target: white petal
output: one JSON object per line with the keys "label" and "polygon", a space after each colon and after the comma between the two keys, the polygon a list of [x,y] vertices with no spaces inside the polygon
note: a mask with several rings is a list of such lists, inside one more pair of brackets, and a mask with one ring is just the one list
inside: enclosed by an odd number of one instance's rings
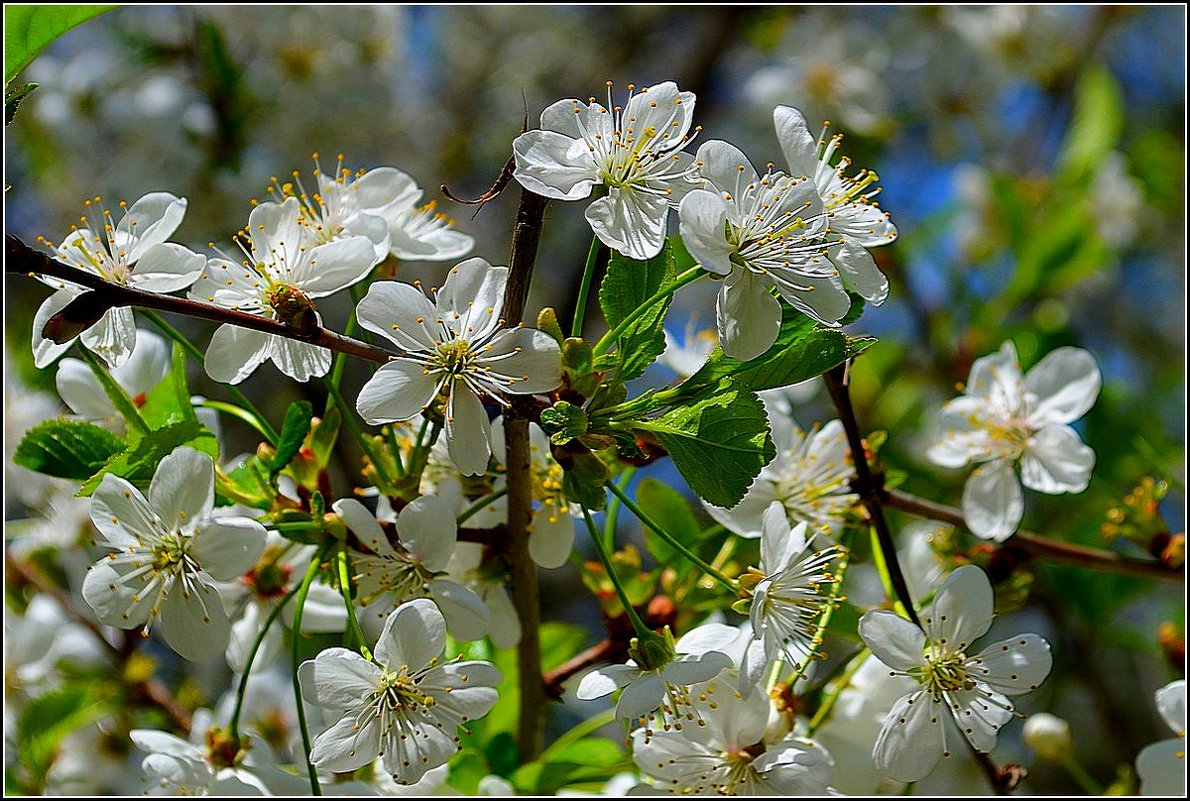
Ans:
{"label": "white petal", "polygon": [[129,574],[139,571],[141,566],[129,563],[114,563],[108,559],[101,559],[88,570],[83,582],[82,595],[95,612],[97,619],[103,623],[125,629],[140,627],[149,619],[151,610],[157,599],[156,593],[146,596],[142,592],[144,585],[144,577],[128,578]]}
{"label": "white petal", "polygon": [[206,352],[205,367],[208,376],[221,383],[238,384],[249,376],[269,355],[270,347],[269,334],[228,324],[219,327],[212,336]]}
{"label": "white petal", "polygon": [[741,197],[746,186],[759,181],[759,177],[746,155],[734,145],[721,140],[711,140],[702,144],[698,149],[696,159],[699,165],[699,174],[710,182],[718,191],[728,193],[734,197]]}
{"label": "white petal", "polygon": [[194,661],[205,659],[224,652],[229,641],[230,625],[217,591],[209,585],[194,581],[188,589],[179,582],[174,585],[163,601],[160,616],[160,629],[166,643],[182,657]]}
{"label": "white petal", "polygon": [[444,318],[460,338],[472,341],[486,338],[499,324],[499,318],[503,305],[509,270],[505,267],[494,267],[482,258],[472,258],[460,263],[449,272],[446,281],[436,295],[436,306],[438,315]]}
{"label": "white petal", "polygon": [[301,225],[301,205],[296,197],[290,197],[281,203],[265,202],[255,206],[250,214],[248,231],[252,239],[252,249],[257,259],[271,265],[271,270],[277,278],[286,283],[292,283],[292,270],[304,267],[305,254],[301,250],[307,243],[306,229]]}
{"label": "white petal", "polygon": [[943,467],[956,468],[994,456],[997,452],[989,431],[995,417],[995,412],[986,398],[963,396],[950,401],[943,407],[939,419],[939,428],[942,432],[942,438],[930,446],[927,454],[930,461]]}
{"label": "white petal", "polygon": [[729,275],[733,269],[729,258],[736,248],[726,240],[725,231],[727,216],[727,204],[719,194],[704,190],[695,190],[686,195],[679,205],[679,227],[680,235],[689,252],[704,269],[719,275]]}
{"label": "white petal", "polygon": [[1022,518],[1024,509],[1023,492],[1013,469],[1012,460],[999,459],[976,468],[966,482],[962,499],[962,507],[964,519],[971,531],[979,537],[1003,542],[1014,533]]}
{"label": "white petal", "polygon": [[911,622],[888,610],[874,610],[864,614],[859,623],[859,634],[878,659],[889,667],[899,671],[907,671],[924,664],[925,633]]}
{"label": "white petal", "polygon": [[295,277],[297,285],[312,298],[324,297],[339,291],[365,278],[377,262],[376,249],[372,241],[367,236],[352,236],[314,247],[309,253],[304,274]]}
{"label": "white petal", "polygon": [[125,480],[109,473],[104,476],[99,486],[93,494],[91,502],[91,519],[101,536],[101,542],[120,548],[135,546],[138,539],[152,539],[158,529],[156,522],[158,515],[139,490]]}
{"label": "white petal", "polygon": [[404,350],[412,352],[433,352],[440,336],[434,323],[437,315],[435,307],[421,291],[409,284],[395,281],[377,281],[370,286],[367,294],[356,307],[357,318],[361,327],[388,338]]}
{"label": "white petal", "polygon": [[431,659],[441,656],[445,646],[445,621],[437,606],[430,599],[418,599],[401,604],[388,618],[373,653],[380,663],[390,668],[406,665],[415,670],[427,666]]}
{"label": "white petal", "polygon": [[800,311],[824,324],[835,326],[850,308],[851,300],[844,289],[841,279],[836,275],[825,277],[812,277],[797,273],[788,274],[774,271],[772,277],[775,285],[783,298]]}
{"label": "white petal", "polygon": [[953,720],[967,739],[979,752],[986,753],[992,751],[996,745],[996,739],[999,729],[1014,718],[1011,701],[997,693],[989,694],[979,688],[948,693],[946,697],[952,712]]}
{"label": "white petal", "polygon": [[943,753],[943,728],[949,713],[939,704],[933,703],[927,693],[921,691],[900,698],[889,713],[875,742],[873,757],[877,770],[898,781],[908,782],[920,780],[930,773]]}
{"label": "white petal", "polygon": [[311,378],[323,376],[329,371],[332,361],[330,349],[276,335],[267,335],[270,339],[269,348],[270,356],[280,371],[299,382],[306,382]]}
{"label": "white petal", "polygon": [[446,412],[445,433],[450,458],[458,470],[465,475],[481,475],[487,471],[491,450],[491,429],[486,412],[478,397],[461,382],[456,382],[451,392]]}
{"label": "white petal", "polygon": [[111,371],[113,379],[135,399],[137,395],[146,394],[153,389],[168,372],[171,365],[171,348],[165,339],[149,331],[137,330],[134,350],[125,364]]}
{"label": "white petal", "polygon": [[490,624],[490,613],[480,597],[469,588],[447,579],[435,578],[428,583],[429,591],[438,605],[450,633],[457,639],[467,641],[476,640],[487,634]]}
{"label": "white petal", "polygon": [[45,368],[69,349],[76,339],[72,338],[63,343],[57,344],[42,335],[42,331],[51,317],[63,309],[80,293],[74,289],[60,289],[44,301],[36,311],[33,322],[32,344],[35,367]]}
{"label": "white petal", "polygon": [[1085,350],[1073,347],[1059,347],[1047,355],[1024,376],[1024,389],[1030,398],[1029,421],[1036,429],[1053,423],[1062,424],[1069,423],[1084,415],[1093,405],[1101,389],[1102,378],[1094,357]]}
{"label": "white petal", "polygon": [[993,404],[994,408],[1011,412],[1019,408],[1023,400],[1024,387],[1015,346],[1009,339],[1003,343],[998,351],[975,360],[965,390],[968,396],[986,398]]}
{"label": "white petal", "polygon": [[332,507],[348,528],[353,533],[378,556],[387,557],[395,553],[376,517],[361,503],[353,498],[345,498],[335,501]]}
{"label": "white petal", "polygon": [[371,425],[375,425],[412,418],[425,409],[434,397],[437,390],[437,383],[434,377],[427,375],[423,366],[419,363],[404,359],[394,359],[378,369],[362,388],[357,398],[357,409],[364,420]]}
{"label": "white petal", "polygon": [[561,382],[561,352],[556,340],[539,330],[530,328],[516,328],[503,331],[495,336],[477,361],[483,369],[491,368],[487,375],[505,385],[503,391],[514,394],[529,394],[553,391]]}
{"label": "white petal", "polygon": [[256,521],[240,517],[208,518],[201,526],[201,531],[195,535],[190,550],[191,554],[211,577],[219,581],[229,581],[240,577],[253,567],[263,554],[267,536],[264,527]]}
{"label": "white petal", "polygon": [[298,677],[303,697],[307,702],[340,714],[361,708],[368,697],[379,687],[379,668],[354,651],[338,647],[326,649],[318,654],[316,658],[302,663],[298,671]]}
{"label": "white petal", "polygon": [[125,363],[135,347],[135,336],[136,332],[134,315],[130,307],[116,307],[110,309],[101,316],[98,322],[82,332],[80,338],[83,344],[99,356],[112,368],[116,368]]}
{"label": "white petal", "polygon": [[213,506],[214,464],[209,455],[188,447],[180,447],[162,459],[157,468],[149,488],[148,497],[149,503],[165,522],[167,526],[187,525],[208,514]]}
{"label": "white petal", "polygon": [[655,673],[647,673],[624,688],[616,707],[615,713],[618,718],[632,720],[642,717],[657,709],[664,698],[664,686],[659,676]]}
{"label": "white petal", "polygon": [[650,140],[649,149],[670,149],[680,146],[690,127],[695,105],[695,95],[691,92],[681,92],[673,81],[666,81],[642,89],[632,96],[626,106],[623,117],[629,142],[653,128],[659,136],[655,139]]}
{"label": "white petal", "polygon": [[351,184],[352,191],[356,192],[356,200],[360,208],[364,210],[383,209],[387,207],[409,208],[415,205],[422,196],[422,192],[412,177],[400,170],[392,167],[378,167],[368,171]]}
{"label": "white petal", "polygon": [[127,250],[127,262],[137,262],[152,247],[166,241],[176,230],[181,223],[187,207],[187,200],[165,192],[153,192],[145,195],[132,204],[116,227],[115,238],[120,247]]}
{"label": "white petal", "polygon": [[515,608],[508,594],[503,585],[494,585],[483,594],[483,600],[489,611],[491,620],[489,632],[489,637],[494,645],[498,648],[511,648],[518,644],[522,633],[519,618]]}
{"label": "white petal", "polygon": [[1157,691],[1155,697],[1157,708],[1163,719],[1173,732],[1184,735],[1186,727],[1185,687],[1185,679],[1171,682]]}
{"label": "white petal", "polygon": [[345,717],[315,738],[311,746],[310,760],[317,767],[323,770],[339,773],[354,771],[373,761],[380,752],[380,726],[376,717],[367,715],[361,729],[356,727],[354,716]]}
{"label": "white petal", "polygon": [[877,265],[869,252],[852,239],[845,239],[844,244],[830,250],[830,258],[839,270],[843,283],[870,304],[879,306],[886,299],[889,291],[889,282]]}
{"label": "white petal", "polygon": [[1137,758],[1136,769],[1140,779],[1140,794],[1146,796],[1159,796],[1184,797],[1186,793],[1186,741],[1184,737],[1177,739],[1169,739],[1152,744],[1142,749]]}
{"label": "white petal", "polygon": [[538,130],[523,133],[514,140],[513,144],[516,166],[514,177],[527,189],[543,196],[560,200],[578,200],[590,195],[596,175],[592,157],[582,141],[551,131]]}
{"label": "white petal", "polygon": [[725,354],[744,362],[762,355],[776,341],[782,318],[780,302],[768,291],[770,285],[767,278],[742,269],[736,269],[726,279],[718,294],[716,316],[721,346]]}
{"label": "white petal", "polygon": [[542,505],[534,511],[528,547],[531,558],[536,565],[548,569],[554,569],[566,564],[575,540],[575,522],[566,508],[558,508],[558,504]]}
{"label": "white petal", "polygon": [[147,291],[163,293],[175,292],[190,287],[199,278],[207,264],[207,258],[180,245],[172,243],[162,243],[147,249],[136,263],[130,277],[130,284],[136,288]]}
{"label": "white petal", "polygon": [[454,512],[445,501],[431,495],[426,495],[413,500],[400,511],[397,521],[397,533],[403,548],[427,570],[437,572],[444,571],[457,543],[457,526]]}
{"label": "white petal", "polygon": [[773,116],[777,137],[790,170],[790,174],[795,177],[802,176],[814,178],[819,164],[817,142],[817,137],[810,133],[805,117],[797,108],[780,105],[774,109]]}
{"label": "white petal", "polygon": [[806,523],[802,522],[791,529],[784,505],[779,501],[773,501],[765,511],[762,524],[761,553],[761,569],[767,575],[772,575],[786,569],[789,565],[806,547]]}
{"label": "white petal", "polygon": [[998,693],[1011,696],[1027,693],[1038,688],[1052,669],[1052,655],[1048,642],[1036,634],[1027,633],[990,645],[969,661],[969,669],[973,678],[986,684]]}
{"label": "white petal", "polygon": [[650,259],[660,253],[665,240],[669,204],[668,197],[628,188],[612,187],[607,196],[597,199],[587,208],[585,215],[597,237],[606,245],[629,258],[640,260]]}
{"label": "white petal", "polygon": [[1095,452],[1083,443],[1073,428],[1062,424],[1050,424],[1028,439],[1021,463],[1021,480],[1024,485],[1037,491],[1052,494],[1068,492],[1082,492],[1088,485],[1095,462]]}
{"label": "white petal", "polygon": [[921,620],[926,633],[933,642],[943,644],[956,651],[964,651],[989,629],[994,615],[994,597],[990,582],[982,569],[973,565],[966,565],[958,568],[949,575],[937,592],[931,607],[923,612]]}
{"label": "white petal", "polygon": [[583,676],[576,691],[576,697],[580,700],[590,700],[606,696],[619,689],[641,676],[642,672],[637,666],[622,664],[614,664],[592,670]]}
{"label": "white petal", "polygon": [[69,408],[78,415],[91,420],[105,420],[121,416],[114,407],[88,365],[80,360],[66,357],[59,362],[55,382],[58,393]]}

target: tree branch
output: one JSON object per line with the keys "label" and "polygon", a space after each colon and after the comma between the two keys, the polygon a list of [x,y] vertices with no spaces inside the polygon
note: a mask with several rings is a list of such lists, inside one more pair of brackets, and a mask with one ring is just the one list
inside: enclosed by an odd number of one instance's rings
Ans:
{"label": "tree branch", "polygon": [[[508,565],[513,604],[521,624],[521,638],[517,647],[520,704],[517,737],[520,761],[527,764],[541,754],[547,696],[541,672],[540,605],[536,568],[529,554],[528,542],[532,511],[532,493],[528,421],[516,404],[505,411],[507,505],[508,509],[507,536],[504,540],[503,554]],[[547,199],[522,188],[512,239],[508,279],[502,316],[507,324],[515,325],[522,320],[539,242]]]}
{"label": "tree branch", "polygon": [[[395,354],[321,327],[310,314],[302,325],[291,325],[262,316],[229,309],[180,297],[146,291],[108,281],[98,275],[72,267],[28,246],[16,236],[6,235],[5,272],[49,276],[90,289],[73,301],[46,323],[44,335],[56,342],[66,341],[94,323],[103,312],[112,307],[133,306],[170,312],[230,324],[311,344],[372,362],[387,363]],[[78,323],[79,317],[87,319]]]}
{"label": "tree branch", "polygon": [[[1013,546],[1034,556],[1048,560],[1097,570],[1179,583],[1184,581],[1184,571],[1167,566],[1159,561],[1133,559],[1112,551],[1057,540],[1019,528],[1002,546]],[[894,489],[881,489],[880,497],[888,507],[926,518],[950,524],[969,532],[961,510]]]}

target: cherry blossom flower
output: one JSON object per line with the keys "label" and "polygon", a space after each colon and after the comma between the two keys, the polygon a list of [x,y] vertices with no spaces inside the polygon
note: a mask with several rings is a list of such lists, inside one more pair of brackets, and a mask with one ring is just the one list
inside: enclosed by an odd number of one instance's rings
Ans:
{"label": "cherry blossom flower", "polygon": [[107,473],[91,499],[91,516],[101,545],[114,551],[90,567],[81,591],[101,622],[124,629],[143,628],[146,634],[156,618],[166,643],[183,657],[196,661],[223,651],[229,640],[229,622],[214,582],[238,578],[256,562],[265,547],[265,531],[259,523],[242,517],[212,517],[214,470],[211,456],[183,446],[161,460],[150,485],[147,498],[126,480]]}
{"label": "cherry blossom flower", "polygon": [[587,208],[586,217],[601,242],[632,259],[650,259],[661,251],[666,235],[668,212],[696,182],[691,178],[694,158],[680,150],[690,141],[695,97],[669,81],[636,90],[632,84],[626,108],[613,103],[609,81],[607,108],[590,99],[587,104],[575,99],[560,100],[543,110],[540,129],[521,134],[513,143],[516,162],[515,178],[527,189],[558,201],[586,199],[597,184],[607,191]]}
{"label": "cherry blossom flower", "polygon": [[1179,797],[1186,795],[1186,736],[1185,680],[1176,680],[1156,691],[1156,705],[1163,719],[1177,737],[1146,746],[1138,755],[1136,765],[1141,784],[1140,789],[1142,795],[1165,795]]}
{"label": "cherry blossom flower", "polygon": [[394,549],[376,518],[360,502],[353,499],[339,499],[332,507],[347,526],[371,553],[353,552],[352,567],[359,574],[358,585],[359,598],[371,611],[384,618],[395,605],[416,598],[432,598],[442,611],[454,636],[464,640],[478,639],[487,633],[491,617],[482,600],[470,589],[444,576],[457,542],[457,527],[453,510],[444,502],[433,496],[422,496],[406,505],[397,516],[396,529],[399,547]]}
{"label": "cherry blossom flower", "polygon": [[[262,315],[288,323],[298,323],[318,316],[311,301],[333,294],[365,278],[378,259],[373,241],[365,236],[352,235],[319,244],[318,237],[323,236],[303,213],[303,208],[297,197],[290,197],[281,203],[261,203],[251,211],[248,228],[235,238],[244,255],[238,264],[227,257],[209,259],[202,275],[189,292],[191,299],[212,303],[225,308]],[[263,361],[271,359],[282,372],[300,382],[327,373],[332,360],[328,349],[280,336],[224,323],[213,334],[206,355],[206,372],[217,381],[234,384],[244,381]]]}
{"label": "cherry blossom flower", "polygon": [[888,244],[896,238],[897,232],[886,212],[881,210],[874,200],[880,189],[872,188],[879,178],[875,173],[866,169],[853,176],[845,174],[852,162],[845,156],[832,165],[842,139],[841,133],[826,139],[826,128],[817,141],[809,132],[805,118],[798,109],[779,105],[773,112],[778,138],[792,174],[812,178],[826,210],[831,234],[843,240],[830,249],[832,262],[838,267],[843,284],[870,304],[879,305],[887,298],[889,284],[866,249]]}
{"label": "cherry blossom flower", "polygon": [[560,384],[561,360],[558,343],[546,333],[529,328],[503,328],[500,315],[509,271],[478,258],[462,262],[454,268],[432,302],[413,285],[392,281],[375,282],[356,310],[362,327],[388,338],[406,352],[380,367],[360,391],[356,407],[366,422],[376,425],[409,419],[428,409],[436,399],[444,399],[445,434],[450,458],[465,476],[486,473],[491,452],[492,430],[480,396],[506,404],[504,394],[528,394],[550,391]]}
{"label": "cherry blossom flower", "polygon": [[[984,538],[1004,541],[1016,530],[1024,513],[1022,485],[1050,495],[1085,490],[1096,458],[1093,450],[1083,444],[1077,432],[1069,424],[1089,411],[1100,391],[1101,377],[1093,357],[1085,350],[1066,346],[1050,352],[1022,378],[1014,343],[1007,340],[996,353],[975,360],[963,396],[947,403],[941,414],[944,435],[927,452],[932,462],[953,469],[973,463],[980,464],[966,482],[962,500],[963,517],[973,533]],[[1013,468],[1019,460],[1022,473],[1019,482]]]}
{"label": "cherry blossom flower", "polygon": [[[67,264],[115,283],[147,291],[167,293],[187,288],[197,280],[203,269],[205,258],[181,245],[165,241],[178,229],[186,210],[187,200],[165,192],[154,192],[144,196],[130,206],[120,203],[126,214],[113,226],[111,212],[104,208],[100,197],[85,202],[86,212],[62,243],[55,248],[55,258]],[[109,308],[96,323],[82,332],[77,338],[112,367],[118,367],[126,361],[134,348],[136,328],[131,306]],[[38,276],[41,280],[58,290],[37,309],[33,325],[33,348],[36,367],[46,367],[69,349],[75,339],[56,344],[41,334],[50,318],[86,290],[57,278]]]}
{"label": "cherry blossom flower", "polygon": [[437,607],[429,600],[417,599],[401,605],[390,615],[374,650],[374,662],[346,648],[328,648],[300,666],[298,673],[303,697],[310,703],[327,709],[340,718],[332,727],[315,738],[309,759],[316,767],[338,773],[354,771],[381,756],[384,767],[399,784],[414,784],[432,769],[444,764],[459,750],[458,727],[487,714],[499,697],[495,688],[502,680],[501,672],[485,661],[441,661],[446,642],[445,622]]}
{"label": "cherry blossom flower", "polygon": [[654,786],[674,794],[693,795],[763,795],[778,796],[830,794],[833,766],[830,756],[820,746],[791,736],[770,744],[764,740],[769,721],[770,700],[762,693],[743,694],[724,676],[691,688],[694,713],[703,725],[686,727],[680,731],[652,732],[641,727],[632,733],[633,758],[638,768],[654,781]]}
{"label": "cherry blossom flower", "polygon": [[1008,698],[1035,690],[1049,673],[1052,663],[1049,644],[1037,634],[1022,634],[991,645],[974,655],[967,655],[973,642],[988,631],[995,613],[991,584],[981,569],[967,564],[953,571],[940,587],[930,608],[920,616],[925,630],[887,610],[868,611],[860,620],[859,633],[874,655],[895,674],[913,678],[919,686],[898,700],[889,713],[874,746],[873,757],[877,768],[890,777],[904,782],[917,781],[931,772],[940,757],[950,756],[958,745],[954,727],[981,753],[994,749],[998,730],[1013,717],[1013,702]]}
{"label": "cherry blossom flower", "polygon": [[697,173],[711,184],[709,188],[692,190],[680,203],[679,214],[681,239],[705,270],[725,278],[718,295],[716,313],[720,344],[726,354],[743,361],[758,357],[776,341],[782,318],[781,304],[771,290],[800,311],[827,325],[834,325],[847,313],[851,302],[827,251],[832,237],[824,205],[812,180],[771,171],[760,177],[740,149],[718,140],[703,144],[697,152]]}

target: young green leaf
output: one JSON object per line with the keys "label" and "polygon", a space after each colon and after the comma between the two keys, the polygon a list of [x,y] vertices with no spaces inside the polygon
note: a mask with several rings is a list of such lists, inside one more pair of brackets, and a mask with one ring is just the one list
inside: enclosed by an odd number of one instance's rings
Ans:
{"label": "young green leaf", "polygon": [[[675,279],[675,266],[673,250],[668,240],[657,257],[644,261],[631,260],[613,252],[599,291],[600,304],[608,326],[614,328],[663,287]],[[663,322],[672,298],[668,297],[653,305],[637,322],[627,329],[616,344],[619,367],[618,378],[628,380],[639,376],[665,349]]]}
{"label": "young green leaf", "polygon": [[214,434],[203,426],[196,418],[154,430],[107,460],[98,471],[88,479],[76,493],[76,497],[88,497],[97,489],[104,475],[109,473],[126,479],[135,484],[147,484],[155,472],[160,461],[178,447],[185,445],[206,453],[214,458],[218,457],[218,442]]}
{"label": "young green leaf", "polygon": [[[693,545],[701,534],[701,527],[685,496],[677,490],[652,477],[645,477],[638,485],[636,491],[636,501],[644,513],[663,529],[685,544]],[[677,554],[676,550],[647,527],[644,527],[646,546],[649,552],[662,564],[670,563]]]}
{"label": "young green leaf", "polygon": [[301,400],[292,402],[287,411],[269,473],[270,480],[274,480],[298,453],[310,429],[313,413],[313,407],[309,401]]}
{"label": "young green leaf", "polygon": [[48,45],[68,30],[114,7],[113,5],[14,5],[5,5],[4,13],[5,43],[5,80],[6,84],[37,55]]}
{"label": "young green leaf", "polygon": [[55,419],[43,422],[28,430],[14,451],[13,460],[16,464],[39,473],[79,481],[86,480],[104,465],[109,459],[125,450],[126,442],[106,429],[85,421]]}

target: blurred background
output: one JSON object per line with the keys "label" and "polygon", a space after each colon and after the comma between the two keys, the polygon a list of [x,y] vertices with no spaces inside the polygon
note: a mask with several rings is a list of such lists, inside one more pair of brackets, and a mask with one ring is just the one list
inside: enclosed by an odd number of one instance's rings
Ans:
{"label": "blurred background", "polygon": [[[855,329],[881,338],[854,366],[854,395],[862,427],[890,433],[879,452],[890,472],[919,495],[957,505],[966,472],[931,468],[923,458],[937,410],[966,378],[971,362],[1012,338],[1026,369],[1059,345],[1091,350],[1104,371],[1104,392],[1078,428],[1099,459],[1090,489],[1078,498],[1029,495],[1025,525],[1035,532],[1132,553],[1178,551],[1184,530],[1185,350],[1185,9],[1178,7],[747,8],[743,7],[146,7],[117,9],[65,35],[26,69],[21,79],[40,83],[5,132],[5,228],[29,241],[40,234],[59,241],[89,196],[131,200],[163,189],[190,199],[178,240],[202,252],[211,239],[225,247],[273,176],[312,169],[311,152],[344,153],[348,167],[395,166],[412,174],[493,264],[506,263],[517,191],[509,191],[478,212],[441,198],[440,183],[462,198],[480,195],[497,177],[523,124],[557,98],[603,96],[605,80],[643,85],[671,79],[696,94],[701,137],[731,140],[760,164],[782,161],[770,117],[775,104],[794,105],[846,135],[844,152],[882,178],[881,202],[900,230],[899,240],[876,254],[893,287],[885,305],[867,309]],[[1034,564],[1018,572],[1001,600],[1016,592],[1027,618],[1055,644],[1056,673],[1024,709],[1046,709],[1075,721],[1077,756],[1104,785],[1145,745],[1167,735],[1152,704],[1152,691],[1184,672],[1182,587]],[[35,281],[6,277],[6,457],[27,425],[57,412],[52,371],[35,371],[29,351],[32,312],[49,291]],[[590,238],[579,204],[551,203],[529,308],[555,305],[566,320]],[[321,386],[297,386],[265,367],[242,386],[276,420],[301,392],[322,403]],[[582,619],[591,600],[564,588],[577,579],[568,568],[545,575],[547,618]],[[670,320],[676,333],[693,317],[711,323],[712,296],[704,286],[681,295]],[[804,427],[832,416],[825,393],[809,386],[797,394],[795,416]],[[1038,761],[1027,787],[1034,793],[1065,792],[1070,780],[1058,768]],[[249,430],[226,422],[225,455],[252,447]],[[445,266],[404,263],[399,278],[438,278]],[[344,299],[319,307],[330,327],[341,327],[350,307]],[[221,398],[221,390],[196,374],[193,391]],[[200,343],[210,334],[206,324],[178,321]],[[677,472],[660,464],[647,473],[678,484]],[[365,379],[364,367],[353,364],[346,386]],[[10,493],[8,517],[29,514]],[[660,366],[643,383],[673,378]],[[594,313],[587,334],[601,333]]]}

